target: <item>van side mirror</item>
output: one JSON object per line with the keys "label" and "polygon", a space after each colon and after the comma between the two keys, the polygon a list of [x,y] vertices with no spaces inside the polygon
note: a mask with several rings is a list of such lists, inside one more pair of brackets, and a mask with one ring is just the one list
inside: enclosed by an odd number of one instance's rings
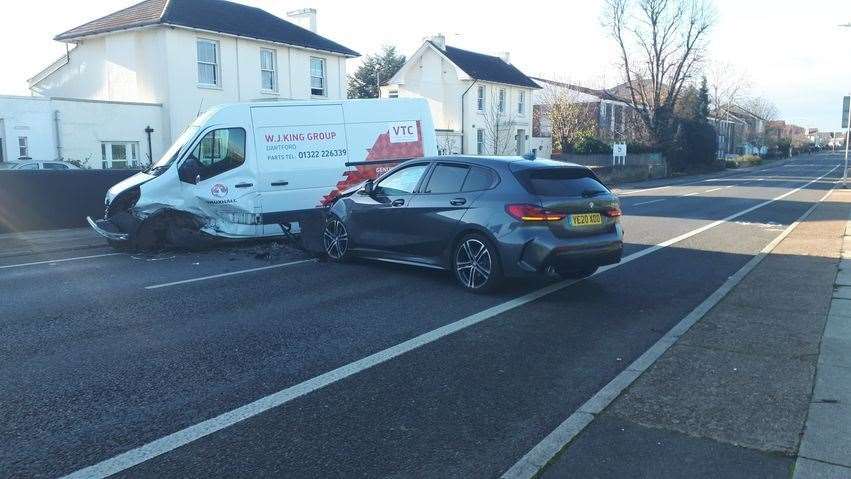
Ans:
{"label": "van side mirror", "polygon": [[374,181],[372,180],[367,180],[362,189],[360,193],[366,196],[372,196],[374,192]]}
{"label": "van side mirror", "polygon": [[179,178],[182,182],[192,184],[197,184],[200,178],[201,169],[196,158],[193,156],[189,156],[179,168]]}

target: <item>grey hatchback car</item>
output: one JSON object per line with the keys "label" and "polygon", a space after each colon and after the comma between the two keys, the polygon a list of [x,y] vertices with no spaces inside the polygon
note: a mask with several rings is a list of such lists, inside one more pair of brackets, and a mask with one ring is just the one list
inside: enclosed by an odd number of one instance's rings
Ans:
{"label": "grey hatchback car", "polygon": [[623,248],[620,205],[618,199],[589,168],[574,164],[541,159],[513,157],[446,156],[412,160],[395,167],[379,178],[341,196],[329,209],[323,233],[325,251],[331,261],[343,261],[354,256],[452,271],[462,287],[477,292],[490,291],[505,278],[536,274],[555,274],[568,278],[589,277],[601,266],[620,262]]}

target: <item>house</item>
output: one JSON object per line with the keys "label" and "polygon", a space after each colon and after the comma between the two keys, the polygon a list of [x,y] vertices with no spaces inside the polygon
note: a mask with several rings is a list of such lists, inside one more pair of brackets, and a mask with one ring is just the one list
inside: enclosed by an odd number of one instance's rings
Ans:
{"label": "house", "polygon": [[721,109],[710,116],[709,120],[716,130],[718,147],[716,158],[721,159],[725,159],[730,156],[736,156],[743,154],[749,126],[748,122],[727,109]]}
{"label": "house", "polygon": [[735,104],[728,107],[721,108],[717,115],[719,116],[728,114],[740,119],[746,123],[742,145],[735,153],[742,155],[765,155],[767,152],[767,134],[768,120],[744,107]]}
{"label": "house", "polygon": [[[40,130],[9,129],[29,127],[6,112],[31,109],[19,104],[42,99],[0,98],[0,118],[7,124],[5,134],[0,127],[0,139],[11,139],[14,147],[21,141],[29,144],[54,142],[52,158],[87,160],[90,167],[113,167],[146,162],[148,156],[156,159],[200,112],[222,103],[249,101],[298,99],[346,99],[346,60],[358,56],[356,52],[316,33],[316,11],[311,9],[291,12],[294,19],[307,21],[307,29],[260,9],[222,0],[146,0],[140,3],[71,29],[54,37],[68,45],[67,53],[29,80],[29,88],[36,96],[52,99],[47,113],[60,112],[49,136]],[[66,104],[99,106],[84,108],[86,116],[60,109]],[[19,156],[11,150],[10,158]]]}
{"label": "house", "polygon": [[[573,129],[590,130],[600,140],[609,143],[631,141],[633,134],[630,121],[631,109],[627,101],[607,90],[595,89],[568,83],[536,77],[531,78],[542,88],[534,93],[535,126],[533,130],[536,136],[552,136],[551,109],[558,104],[572,104],[577,108],[572,114]],[[557,137],[555,144],[560,145],[567,140]]]}
{"label": "house", "polygon": [[381,98],[424,97],[430,106],[438,138],[438,148],[442,154],[476,154],[507,155],[524,154],[541,145],[532,145],[532,94],[539,86],[511,63],[509,55],[492,56],[446,45],[444,36],[438,35],[426,40],[401,68],[380,90]]}

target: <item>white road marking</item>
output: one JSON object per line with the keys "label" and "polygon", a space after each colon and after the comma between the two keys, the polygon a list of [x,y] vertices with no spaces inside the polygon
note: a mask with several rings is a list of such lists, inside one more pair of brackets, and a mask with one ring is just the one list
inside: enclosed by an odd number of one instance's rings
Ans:
{"label": "white road marking", "polygon": [[189,279],[168,283],[149,286],[145,287],[146,290],[154,290],[179,285],[193,283],[215,279],[232,276],[286,267],[305,263],[318,261],[315,259],[307,259],[298,261],[248,269],[225,273]]}
{"label": "white road marking", "polygon": [[664,198],[660,199],[642,202],[634,204],[633,206],[638,206],[655,203],[663,201],[664,201],[668,198]]}
{"label": "white road marking", "polygon": [[102,254],[68,258],[57,259],[26,263],[2,266],[0,266],[0,270],[38,265],[59,263],[66,262],[83,260],[122,255],[125,253],[105,253],[107,254]]}
{"label": "white road marking", "polygon": [[[462,330],[566,288],[583,280],[566,280],[526,294],[466,317],[310,379],[261,398],[255,401],[186,428],[67,475],[62,479],[104,478],[113,475],[265,412],[363,371],[371,368]],[[624,257],[620,263],[600,268],[594,276],[619,267],[713,228],[780,200],[824,178],[826,174],[793,190],[719,220]]]}
{"label": "white road marking", "polygon": [[832,187],[828,192],[765,247],[721,286],[670,330],[650,348],[587,401],[502,475],[500,479],[533,479],[558,454],[613,401],[645,371],[649,368],[683,335],[697,322],[701,319],[753,270],[757,265],[828,197],[834,189]]}

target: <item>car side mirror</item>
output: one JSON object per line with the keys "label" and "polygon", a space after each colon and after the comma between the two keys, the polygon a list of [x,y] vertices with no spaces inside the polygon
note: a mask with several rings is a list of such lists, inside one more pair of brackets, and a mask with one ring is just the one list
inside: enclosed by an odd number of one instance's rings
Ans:
{"label": "car side mirror", "polygon": [[361,191],[363,195],[368,196],[372,196],[375,190],[373,180],[368,180],[364,185],[362,190]]}

